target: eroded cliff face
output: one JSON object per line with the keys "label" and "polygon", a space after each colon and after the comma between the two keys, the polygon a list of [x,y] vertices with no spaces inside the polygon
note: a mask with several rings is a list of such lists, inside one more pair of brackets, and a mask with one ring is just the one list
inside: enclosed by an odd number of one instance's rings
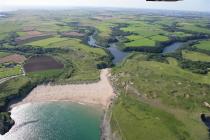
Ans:
{"label": "eroded cliff face", "polygon": [[4,112],[0,113],[0,134],[3,135],[10,130],[10,129],[14,124],[15,123],[10,116],[10,112]]}

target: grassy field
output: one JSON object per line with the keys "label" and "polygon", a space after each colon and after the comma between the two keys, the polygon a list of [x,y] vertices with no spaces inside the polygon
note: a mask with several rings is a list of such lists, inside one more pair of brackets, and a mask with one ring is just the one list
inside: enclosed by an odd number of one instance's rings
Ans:
{"label": "grassy field", "polygon": [[28,83],[29,82],[28,78],[24,77],[19,77],[21,78],[16,78],[6,82],[2,84],[0,84],[0,89],[1,87],[0,94],[0,106],[3,106],[5,103],[5,98],[6,98],[15,94],[17,94],[21,87],[22,87]]}
{"label": "grassy field", "polygon": [[130,39],[128,40],[132,42],[124,43],[126,47],[143,47],[141,46],[146,47],[155,47],[156,42],[161,42],[168,41],[169,39],[168,37],[160,35],[156,35],[149,37],[145,37],[138,35],[129,35],[131,36],[126,36],[127,39]]}
{"label": "grassy field", "polygon": [[149,38],[152,39],[154,41],[161,42],[168,41],[170,39],[168,37],[161,35],[156,35]]}
{"label": "grassy field", "polygon": [[19,65],[15,66],[11,68],[7,68],[3,66],[0,65],[0,78],[3,78],[11,76],[18,75],[22,73],[21,66]]}
{"label": "grassy field", "polygon": [[0,58],[3,57],[10,55],[10,53],[6,52],[0,52]]}
{"label": "grassy field", "polygon": [[143,47],[141,46],[146,47],[155,47],[155,41],[145,38],[143,38],[138,40],[137,40],[129,42],[130,43],[125,43],[125,46],[128,47]]}
{"label": "grassy field", "polygon": [[182,53],[183,58],[188,59],[193,61],[197,61],[210,62],[210,56],[206,54],[193,51],[183,50]]}
{"label": "grassy field", "polygon": [[20,36],[26,36],[27,34],[27,32],[18,32],[16,33]]}
{"label": "grassy field", "polygon": [[182,32],[176,31],[178,32],[174,32],[169,35],[175,35],[177,37],[183,38],[184,37],[188,37],[192,35],[192,34],[187,33],[183,32]]}
{"label": "grassy field", "polygon": [[205,50],[210,51],[210,40],[204,40],[206,41],[201,41],[197,44],[192,47],[196,47],[196,48]]}
{"label": "grassy field", "polygon": [[186,22],[183,22],[178,24],[180,27],[178,28],[186,30],[191,32],[204,33],[210,34],[210,30],[207,28],[200,27],[195,23]]}
{"label": "grassy field", "polygon": [[[96,38],[98,45],[102,46],[106,46],[109,39],[115,39],[113,27],[120,28],[115,30],[119,35],[119,48],[139,47],[144,46],[154,50],[159,47],[152,48],[160,43],[170,41],[171,37],[177,37],[182,39],[199,33],[209,34],[210,32],[207,28],[209,24],[209,19],[195,18],[194,17],[186,18],[173,16],[158,14],[154,16],[137,11],[115,12],[111,10],[90,10],[84,11],[80,9],[72,9],[74,10],[41,11],[34,11],[26,10],[28,12],[18,11],[11,12],[11,16],[0,21],[0,41],[5,42],[1,45],[0,49],[19,53],[29,57],[32,55],[48,55],[53,57],[64,64],[64,68],[57,70],[49,70],[27,73],[26,76],[22,76],[8,81],[0,85],[0,107],[3,107],[10,97],[17,96],[22,92],[27,94],[32,87],[42,83],[53,82],[56,84],[79,83],[89,83],[99,80],[99,64],[110,66],[110,57],[103,48],[92,48],[84,43],[86,38],[80,39],[59,37],[62,32],[76,31],[86,34],[91,33],[93,29],[97,31]],[[206,140],[208,137],[208,132],[205,126],[200,119],[200,112],[209,114],[209,110],[203,106],[203,102],[210,101],[209,91],[210,91],[210,74],[203,75],[197,74],[181,68],[177,59],[170,57],[166,58],[163,62],[157,62],[155,58],[150,62],[147,55],[155,55],[144,52],[144,54],[140,53],[131,54],[124,62],[112,68],[113,78],[113,83],[117,90],[120,94],[112,109],[111,123],[113,131],[119,133],[123,140]],[[25,36],[27,32],[32,30],[47,33],[52,33],[56,36],[45,39],[30,42],[24,45],[31,45],[31,47],[27,47],[20,45],[16,46],[14,41],[16,34],[20,36]],[[196,61],[205,61],[210,62],[210,57],[199,52],[185,51],[182,52],[184,58]],[[0,68],[0,78],[8,75],[21,74],[20,65],[13,68]],[[194,47],[210,51],[209,40],[198,42]],[[0,112],[0,123],[2,120],[5,112]],[[0,51],[0,58],[8,54]],[[165,57],[161,55],[157,59]],[[11,120],[8,116],[7,120]]]}
{"label": "grassy field", "polygon": [[121,30],[122,30],[126,32],[132,32],[137,34],[141,36],[148,37],[160,34],[161,33],[168,33],[160,28],[162,26],[158,25],[153,25],[146,23],[142,21],[138,22],[132,22],[132,20],[128,27],[121,28]]}
{"label": "grassy field", "polygon": [[122,136],[122,140],[139,140],[143,139],[148,140],[174,140],[189,139],[189,134],[186,130],[187,128],[182,122],[175,118],[173,114],[167,112],[157,108],[151,106],[145,103],[141,102],[140,102],[133,97],[127,96],[125,97],[120,97],[113,109],[112,120],[112,127],[116,130],[120,129],[120,132]]}
{"label": "grassy field", "polygon": [[[181,69],[174,58],[168,58],[169,64],[153,61],[145,61],[147,56],[140,54],[133,54],[123,64],[113,69],[114,78],[114,82],[124,97],[119,98],[113,109],[113,128],[117,131],[127,140],[140,139],[146,139],[150,140],[157,139],[189,139],[187,140],[207,139],[207,131],[200,119],[200,112],[208,112],[207,108],[203,107],[203,102],[210,100],[210,96],[208,96],[210,77],[209,75],[205,76],[192,73],[189,71]],[[124,90],[127,84],[127,90]]]}
{"label": "grassy field", "polygon": [[44,39],[32,42],[31,42],[26,45],[39,46],[44,47],[57,42],[61,42],[62,41],[67,40],[67,38],[53,37],[45,39]]}
{"label": "grassy field", "polygon": [[52,47],[68,48],[79,50],[81,50],[87,53],[99,55],[103,56],[107,55],[105,51],[103,49],[99,48],[92,48],[82,43],[80,39],[70,38],[67,40],[62,41],[54,43],[53,43],[47,46],[47,47],[52,48],[50,47],[54,48]]}

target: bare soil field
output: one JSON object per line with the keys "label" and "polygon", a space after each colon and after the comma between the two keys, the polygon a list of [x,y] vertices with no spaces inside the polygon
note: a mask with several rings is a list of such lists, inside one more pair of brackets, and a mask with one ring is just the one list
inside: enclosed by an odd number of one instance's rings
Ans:
{"label": "bare soil field", "polygon": [[77,31],[72,31],[70,32],[65,32],[61,34],[64,36],[68,36],[77,37],[81,37],[85,35],[83,33],[75,32]]}
{"label": "bare soil field", "polygon": [[0,58],[0,63],[12,62],[17,63],[22,63],[26,60],[25,56],[17,54],[11,54],[13,55],[9,55],[2,58]]}
{"label": "bare soil field", "polygon": [[48,56],[35,56],[30,58],[29,58],[24,66],[24,69],[26,73],[40,71],[52,69],[60,69],[64,67],[64,65],[56,60],[52,57]]}
{"label": "bare soil field", "polygon": [[34,36],[44,34],[42,32],[36,31],[28,31],[27,34],[29,36]]}

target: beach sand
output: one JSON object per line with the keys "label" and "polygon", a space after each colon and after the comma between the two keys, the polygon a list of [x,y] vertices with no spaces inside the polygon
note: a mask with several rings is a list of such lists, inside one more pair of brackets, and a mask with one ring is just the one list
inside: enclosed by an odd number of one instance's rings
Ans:
{"label": "beach sand", "polygon": [[97,83],[85,84],[77,84],[57,85],[49,85],[51,84],[45,85],[40,85],[33,89],[22,101],[15,105],[15,106],[20,104],[37,102],[54,101],[71,101],[73,102],[93,104],[100,105],[105,108],[110,104],[112,99],[115,96],[113,88],[109,80],[110,73],[110,69],[102,69],[100,75],[100,81],[96,82]]}

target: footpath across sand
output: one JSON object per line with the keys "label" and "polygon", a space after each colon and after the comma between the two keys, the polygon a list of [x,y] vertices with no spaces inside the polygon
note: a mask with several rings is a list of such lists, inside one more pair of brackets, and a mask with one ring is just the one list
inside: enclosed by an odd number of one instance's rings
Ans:
{"label": "footpath across sand", "polygon": [[17,104],[30,103],[34,102],[55,101],[69,101],[81,103],[88,103],[92,104],[101,105],[104,107],[107,107],[111,101],[114,96],[115,96],[113,88],[109,80],[110,73],[110,69],[102,69],[100,75],[100,81],[96,82],[97,83],[85,84],[77,84],[57,85],[40,85],[35,88],[19,103]]}

